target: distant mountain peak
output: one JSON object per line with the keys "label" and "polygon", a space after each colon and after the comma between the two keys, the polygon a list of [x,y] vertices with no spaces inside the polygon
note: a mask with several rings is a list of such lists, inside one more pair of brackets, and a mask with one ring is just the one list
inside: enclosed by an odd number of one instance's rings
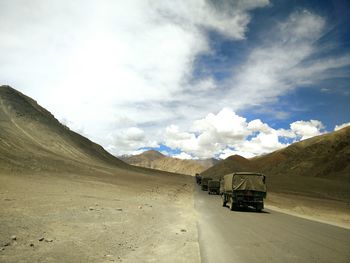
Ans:
{"label": "distant mountain peak", "polygon": [[154,150],[150,149],[152,150],[148,150],[140,154],[140,155],[151,156],[162,158],[163,157],[167,157],[158,151]]}

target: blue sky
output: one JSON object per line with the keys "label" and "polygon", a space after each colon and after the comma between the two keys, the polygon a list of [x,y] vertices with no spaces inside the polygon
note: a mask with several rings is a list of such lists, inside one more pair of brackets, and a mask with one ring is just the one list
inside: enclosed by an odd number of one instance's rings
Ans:
{"label": "blue sky", "polygon": [[16,0],[11,1],[0,1],[0,83],[8,84],[34,98],[70,128],[99,143],[115,155],[138,153],[146,149],[157,149],[167,154],[183,158],[202,158],[217,157],[224,158],[232,154],[239,154],[250,157],[285,147],[290,143],[321,134],[350,124],[350,29],[350,1],[270,1],[266,0],[234,1],[223,0],[153,1],[134,0],[128,1],[50,1],[36,0],[29,2]]}

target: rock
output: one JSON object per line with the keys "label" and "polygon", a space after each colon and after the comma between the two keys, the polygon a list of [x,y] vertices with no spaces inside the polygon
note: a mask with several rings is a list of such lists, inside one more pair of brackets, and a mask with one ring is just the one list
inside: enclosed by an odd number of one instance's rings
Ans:
{"label": "rock", "polygon": [[17,240],[17,239],[16,235],[12,235],[11,238],[11,240],[15,240],[13,241]]}
{"label": "rock", "polygon": [[119,211],[123,211],[123,209],[122,208],[118,208],[115,210]]}
{"label": "rock", "polygon": [[142,209],[142,206],[138,206],[139,209]]}
{"label": "rock", "polygon": [[42,237],[37,240],[40,241],[40,242],[44,240],[44,237]]}
{"label": "rock", "polygon": [[9,246],[12,244],[10,242],[6,242],[4,245],[4,247]]}
{"label": "rock", "polygon": [[185,229],[181,229],[181,232],[187,232],[187,230]]}
{"label": "rock", "polygon": [[32,243],[30,243],[30,247],[34,247],[34,244]]}
{"label": "rock", "polygon": [[91,211],[95,209],[93,207],[89,207],[90,212]]}
{"label": "rock", "polygon": [[45,241],[48,242],[53,242],[53,239],[49,238],[45,238]]}
{"label": "rock", "polygon": [[0,247],[0,251],[4,251],[5,249],[3,246],[1,249]]}

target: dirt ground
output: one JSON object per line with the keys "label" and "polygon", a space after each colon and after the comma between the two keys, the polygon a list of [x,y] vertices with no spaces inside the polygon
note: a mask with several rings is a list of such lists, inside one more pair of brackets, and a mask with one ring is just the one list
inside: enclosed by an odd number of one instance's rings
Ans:
{"label": "dirt ground", "polygon": [[334,225],[345,228],[350,229],[350,202],[329,199],[323,198],[317,198],[308,196],[304,196],[295,194],[275,193],[268,193],[265,207],[274,210],[290,214],[296,216],[320,222]]}
{"label": "dirt ground", "polygon": [[18,175],[0,174],[0,262],[186,262],[200,262],[198,239],[193,206],[193,178],[181,176],[181,180],[175,176],[164,177],[145,175],[145,177],[105,175],[103,177],[68,174],[22,174]]}

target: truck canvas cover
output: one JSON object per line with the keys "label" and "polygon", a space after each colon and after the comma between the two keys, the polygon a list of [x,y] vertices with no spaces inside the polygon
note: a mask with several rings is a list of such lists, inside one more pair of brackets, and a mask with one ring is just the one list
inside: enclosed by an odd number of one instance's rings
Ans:
{"label": "truck canvas cover", "polygon": [[266,186],[264,182],[264,175],[256,173],[233,173],[224,176],[224,188],[225,192],[244,190],[266,192]]}
{"label": "truck canvas cover", "polygon": [[211,180],[208,182],[208,186],[211,187],[215,187],[219,188],[220,186],[220,182],[217,180]]}

